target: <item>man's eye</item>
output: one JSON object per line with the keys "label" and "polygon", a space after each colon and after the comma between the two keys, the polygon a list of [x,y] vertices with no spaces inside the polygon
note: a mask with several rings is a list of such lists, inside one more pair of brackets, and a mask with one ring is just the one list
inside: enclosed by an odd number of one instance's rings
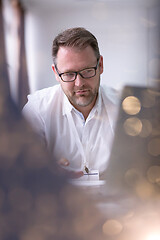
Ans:
{"label": "man's eye", "polygon": [[91,72],[95,70],[92,69],[87,69],[86,72]]}
{"label": "man's eye", "polygon": [[88,76],[89,74],[89,76],[93,74],[94,72],[94,70],[92,69],[87,69],[81,72],[83,76],[84,75]]}
{"label": "man's eye", "polygon": [[63,76],[68,77],[72,77],[76,74],[74,73],[64,73]]}
{"label": "man's eye", "polygon": [[94,69],[87,69],[82,72],[86,73],[89,73],[94,71]]}

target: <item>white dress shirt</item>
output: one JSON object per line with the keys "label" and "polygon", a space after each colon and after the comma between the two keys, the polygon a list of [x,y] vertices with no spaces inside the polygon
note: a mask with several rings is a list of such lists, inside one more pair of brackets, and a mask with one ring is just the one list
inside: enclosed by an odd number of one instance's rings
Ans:
{"label": "white dress shirt", "polygon": [[60,85],[55,85],[55,86],[37,91],[33,94],[28,96],[28,103],[23,107],[23,112],[26,117],[27,118],[46,144],[54,159],[56,161],[63,157],[69,160],[70,164],[67,168],[71,170],[84,170],[85,165],[91,170],[98,170],[101,175],[106,170],[111,148],[114,132],[114,127],[117,111],[117,97],[111,89],[100,86],[99,93],[96,103],[86,120],[84,119],[83,115],[72,106],[63,92]]}

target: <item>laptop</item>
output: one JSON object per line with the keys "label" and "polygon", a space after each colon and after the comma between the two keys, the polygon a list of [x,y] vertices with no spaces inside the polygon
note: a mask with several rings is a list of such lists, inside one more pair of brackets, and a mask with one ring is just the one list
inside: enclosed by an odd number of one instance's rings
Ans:
{"label": "laptop", "polygon": [[160,93],[157,89],[151,88],[132,86],[125,86],[122,92],[120,103],[118,116],[115,131],[115,135],[110,156],[109,165],[105,174],[106,185],[112,193],[126,193],[142,195],[141,197],[145,197],[145,195],[150,194],[149,191],[154,192],[159,191],[160,183]]}

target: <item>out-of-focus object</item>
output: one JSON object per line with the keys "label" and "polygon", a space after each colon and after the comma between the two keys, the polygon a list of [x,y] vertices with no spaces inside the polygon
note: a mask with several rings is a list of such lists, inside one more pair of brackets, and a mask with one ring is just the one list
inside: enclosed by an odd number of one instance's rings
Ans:
{"label": "out-of-focus object", "polygon": [[103,200],[99,205],[103,213],[107,212],[107,220],[103,228],[105,234],[115,240],[142,240],[160,239],[159,227],[160,223],[160,168],[160,92],[158,88],[147,88],[126,86],[123,91],[119,109],[115,134],[109,165],[105,175],[106,184],[101,191],[103,194]]}
{"label": "out-of-focus object", "polygon": [[[11,98],[10,93],[7,66],[5,59],[5,49],[3,36],[3,24],[1,10],[0,13],[0,46],[1,50],[0,59],[0,240],[45,240],[54,239],[59,240],[66,239],[81,239],[86,240],[90,238],[93,240],[100,239],[104,239],[99,227],[99,222],[101,218],[99,213],[85,194],[85,193],[69,184],[64,176],[59,176],[56,172],[56,165],[40,141],[38,137],[32,130]],[[0,11],[1,9],[1,0],[0,2]]]}
{"label": "out-of-focus object", "polygon": [[129,190],[130,191],[137,191],[138,184],[145,180],[149,185],[151,176],[148,179],[148,174],[151,174],[157,177],[154,181],[154,187],[155,191],[159,183],[160,179],[160,175],[158,176],[158,171],[160,163],[160,95],[160,91],[154,88],[150,88],[136,87],[126,86],[123,91],[121,102],[119,109],[119,114],[117,122],[117,126],[115,132],[115,137],[111,154],[110,163],[107,172],[106,178],[109,183],[114,186],[113,189],[117,191]]}

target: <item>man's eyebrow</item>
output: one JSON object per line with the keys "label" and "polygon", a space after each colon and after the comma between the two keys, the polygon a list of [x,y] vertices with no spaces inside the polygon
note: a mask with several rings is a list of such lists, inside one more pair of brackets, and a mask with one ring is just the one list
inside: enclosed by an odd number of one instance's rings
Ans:
{"label": "man's eyebrow", "polygon": [[[85,67],[78,70],[66,70],[62,72],[59,72],[60,74],[63,73],[78,72],[86,69],[95,67],[96,63],[94,64],[93,64],[90,66],[85,66]],[[57,67],[58,71],[59,71],[59,70]]]}

